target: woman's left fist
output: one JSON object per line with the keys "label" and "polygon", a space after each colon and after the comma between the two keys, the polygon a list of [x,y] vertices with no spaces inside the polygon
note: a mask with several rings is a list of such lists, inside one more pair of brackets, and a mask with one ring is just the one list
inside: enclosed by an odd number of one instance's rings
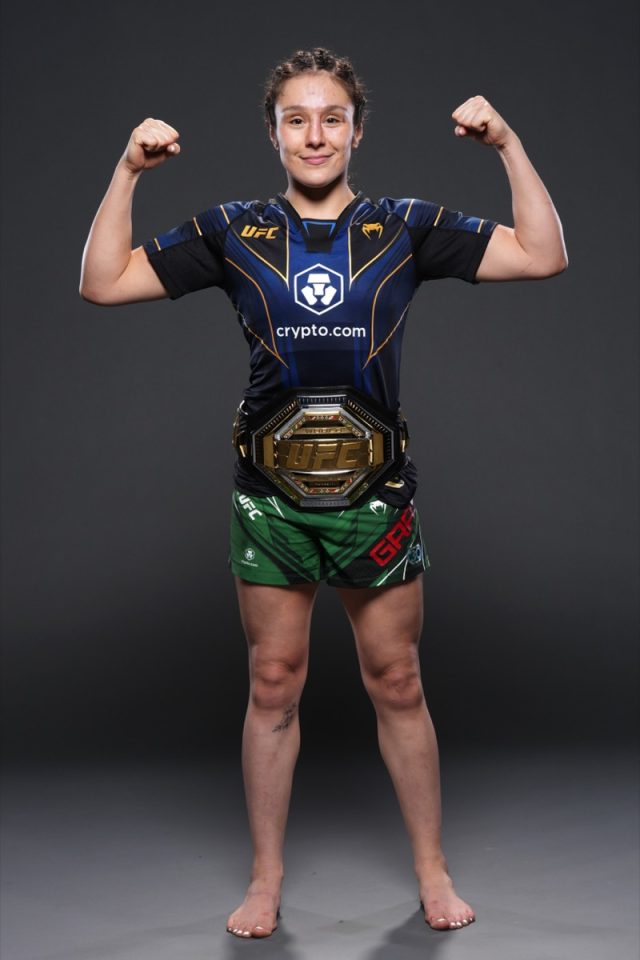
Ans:
{"label": "woman's left fist", "polygon": [[484,144],[499,147],[503,146],[512,131],[504,120],[486,99],[479,95],[470,98],[462,104],[452,113],[452,117],[456,124],[454,131],[455,135],[461,137],[468,137]]}

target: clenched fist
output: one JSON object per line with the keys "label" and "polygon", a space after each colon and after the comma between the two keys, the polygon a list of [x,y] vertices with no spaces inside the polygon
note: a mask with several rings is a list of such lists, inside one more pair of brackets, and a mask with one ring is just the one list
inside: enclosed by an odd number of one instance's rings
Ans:
{"label": "clenched fist", "polygon": [[452,117],[456,124],[454,131],[455,135],[461,137],[468,137],[482,143],[497,147],[503,146],[512,131],[505,121],[483,96],[478,95],[469,99],[462,104],[452,113]]}
{"label": "clenched fist", "polygon": [[163,121],[152,118],[147,118],[133,130],[121,161],[131,172],[136,173],[156,167],[162,163],[169,157],[179,154],[181,148],[177,142],[179,135],[177,130]]}

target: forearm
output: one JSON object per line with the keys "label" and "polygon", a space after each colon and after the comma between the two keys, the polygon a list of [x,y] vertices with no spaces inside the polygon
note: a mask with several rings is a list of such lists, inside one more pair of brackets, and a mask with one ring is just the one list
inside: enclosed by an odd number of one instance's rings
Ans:
{"label": "forearm", "polygon": [[92,224],[84,250],[81,269],[80,292],[83,296],[100,294],[107,291],[115,285],[129,263],[132,244],[132,206],[134,193],[140,174],[132,172],[119,162]]}
{"label": "forearm", "polygon": [[544,184],[534,168],[516,134],[511,131],[504,144],[496,147],[505,168],[510,184],[512,196],[513,226],[515,236],[520,246],[531,259],[543,269],[566,265],[567,259],[561,223],[551,198]]}

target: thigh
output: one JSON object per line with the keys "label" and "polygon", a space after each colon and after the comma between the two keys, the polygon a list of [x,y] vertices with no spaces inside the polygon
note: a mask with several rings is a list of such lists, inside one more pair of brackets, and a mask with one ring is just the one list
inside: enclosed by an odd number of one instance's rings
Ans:
{"label": "thigh", "polygon": [[236,585],[241,619],[248,645],[250,666],[252,670],[259,664],[267,661],[284,665],[293,670],[305,669],[308,661],[309,637],[312,611],[319,584],[302,584],[282,587],[250,583],[236,576]]}
{"label": "thigh", "polygon": [[338,589],[353,629],[361,670],[366,676],[378,676],[395,666],[413,666],[418,670],[418,648],[423,620],[423,575],[419,574],[411,581],[391,586],[366,589]]}

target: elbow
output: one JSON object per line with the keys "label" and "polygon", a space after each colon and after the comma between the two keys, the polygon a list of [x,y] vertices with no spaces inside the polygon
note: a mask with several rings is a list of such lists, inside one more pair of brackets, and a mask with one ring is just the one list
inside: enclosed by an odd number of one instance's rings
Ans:
{"label": "elbow", "polygon": [[79,290],[79,294],[82,299],[87,302],[96,304],[99,303],[99,299],[90,291],[80,286]]}
{"label": "elbow", "polygon": [[568,267],[569,261],[565,250],[554,258],[546,258],[540,261],[531,263],[528,272],[531,279],[546,279],[563,273]]}
{"label": "elbow", "polygon": [[547,276],[554,276],[562,273],[567,270],[569,263],[566,251],[563,251],[562,255],[554,262]]}
{"label": "elbow", "polygon": [[109,305],[111,302],[107,296],[81,282],[79,289],[79,295],[86,302],[98,305]]}
{"label": "elbow", "polygon": [[566,248],[562,238],[556,252],[555,256],[550,259],[549,270],[548,276],[554,276],[563,273],[568,267],[569,262]]}

